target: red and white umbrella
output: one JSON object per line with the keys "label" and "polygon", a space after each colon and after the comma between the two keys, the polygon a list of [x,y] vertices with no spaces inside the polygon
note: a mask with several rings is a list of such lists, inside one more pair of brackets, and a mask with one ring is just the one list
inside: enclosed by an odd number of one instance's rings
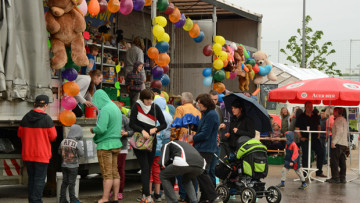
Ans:
{"label": "red and white umbrella", "polygon": [[325,105],[344,106],[358,106],[360,103],[360,82],[336,78],[328,77],[330,78],[325,78],[305,80],[289,84],[273,90],[268,93],[268,99],[269,101],[286,103],[285,102],[302,104],[306,102],[306,101],[310,101],[314,104],[320,104],[321,102]]}

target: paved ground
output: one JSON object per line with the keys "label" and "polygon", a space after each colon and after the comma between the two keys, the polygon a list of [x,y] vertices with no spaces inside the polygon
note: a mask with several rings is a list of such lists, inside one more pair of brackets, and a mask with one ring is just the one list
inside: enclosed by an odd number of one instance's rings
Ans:
{"label": "paved ground", "polygon": [[[282,202],[290,202],[294,203],[299,202],[350,202],[359,202],[360,196],[360,179],[344,184],[335,184],[323,183],[315,181],[311,182],[306,190],[302,191],[297,189],[301,182],[295,182],[292,180],[298,176],[292,170],[288,175],[285,189],[282,189]],[[80,187],[80,199],[85,203],[93,203],[101,196],[102,182],[101,177],[97,176],[81,180]],[[0,186],[0,203],[23,203],[27,202],[27,190],[25,186]],[[127,203],[135,203],[138,196],[140,196],[140,181],[139,176],[135,175],[127,176],[126,183],[126,190],[124,194],[124,200],[118,202]],[[280,180],[282,166],[276,165],[270,165],[269,176],[265,179],[266,187],[278,184]],[[348,164],[347,179],[355,178],[356,176],[349,168],[357,168],[358,158],[357,150],[353,151],[353,155],[352,163],[351,167],[348,159]],[[44,203],[56,203],[56,197],[44,198]],[[240,202],[237,196],[237,200],[231,200],[230,203]],[[266,202],[266,199],[259,199],[258,202]],[[326,173],[326,166],[324,166],[324,173]],[[167,202],[164,199],[163,202]]]}

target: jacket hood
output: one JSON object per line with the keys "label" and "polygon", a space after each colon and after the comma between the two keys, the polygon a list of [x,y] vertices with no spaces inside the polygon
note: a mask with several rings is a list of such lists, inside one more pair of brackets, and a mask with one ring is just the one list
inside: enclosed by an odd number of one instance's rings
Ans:
{"label": "jacket hood", "polygon": [[137,72],[138,67],[142,64],[144,63],[138,61],[134,63],[133,68],[133,72]]}
{"label": "jacket hood", "polygon": [[41,111],[42,112],[35,111],[37,110],[33,110],[31,111],[27,114],[25,115],[26,119],[30,122],[35,122],[39,120],[44,118],[47,114],[46,113]]}
{"label": "jacket hood", "polygon": [[101,89],[98,90],[97,89],[93,96],[92,101],[95,106],[100,110],[104,107],[107,103],[112,102],[111,100],[105,91]]}
{"label": "jacket hood", "polygon": [[158,105],[162,111],[166,110],[166,102],[165,98],[164,98],[160,96],[158,97],[154,100],[154,103]]}
{"label": "jacket hood", "polygon": [[285,137],[286,135],[287,141],[286,142],[288,145],[292,143],[293,141],[294,143],[294,132],[293,132],[289,131],[291,132],[286,132]]}
{"label": "jacket hood", "polygon": [[83,134],[81,126],[76,124],[73,124],[70,128],[70,130],[67,137],[69,139],[73,139],[78,141],[82,139],[83,138]]}

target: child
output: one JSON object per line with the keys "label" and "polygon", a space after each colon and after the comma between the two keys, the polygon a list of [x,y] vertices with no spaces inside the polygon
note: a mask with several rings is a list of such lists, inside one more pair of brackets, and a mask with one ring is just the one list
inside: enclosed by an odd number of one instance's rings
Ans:
{"label": "child", "polygon": [[290,131],[289,131],[285,133],[287,140],[285,150],[286,148],[286,153],[284,161],[285,161],[285,164],[282,170],[282,174],[281,183],[276,187],[282,188],[286,187],[285,186],[286,175],[291,168],[293,168],[299,177],[302,182],[302,184],[299,188],[299,189],[303,189],[307,188],[307,184],[305,183],[305,179],[301,170],[299,151],[298,147],[294,141],[294,133]]}
{"label": "child", "polygon": [[89,64],[90,65],[81,67],[81,74],[84,75],[88,75],[88,74],[91,70],[95,70],[96,68],[96,59],[95,61],[97,54],[98,56],[99,47],[95,45],[92,45],[89,47],[90,51],[90,52],[86,54],[89,60]]}
{"label": "child", "polygon": [[[272,138],[279,138],[283,137],[283,134],[281,132],[281,128],[279,123],[275,121],[274,123],[273,121],[272,128],[273,126],[273,131],[271,135]],[[274,140],[276,141],[272,141],[269,148],[270,149],[279,150],[277,149],[283,150],[285,146],[285,144],[281,141]]]}
{"label": "child", "polygon": [[[125,182],[125,163],[126,157],[128,153],[128,137],[132,136],[134,132],[129,126],[129,122],[130,122],[129,118],[127,118],[125,114],[122,114],[122,120],[121,137],[122,147],[119,155],[118,156],[118,163],[117,161],[118,166],[118,170],[120,177],[120,186],[118,195],[118,199],[121,200],[123,199],[123,193]],[[121,111],[123,111],[124,107],[122,106],[120,102],[116,101],[113,102],[118,106]]]}
{"label": "child", "polygon": [[144,82],[144,78],[142,74],[143,65],[144,64],[138,61],[134,63],[133,67],[133,71],[129,72],[126,76],[125,83],[128,89],[129,93],[130,100],[131,104],[131,108],[134,105],[139,98],[140,92],[142,90],[142,86]]}
{"label": "child", "polygon": [[79,161],[79,157],[83,156],[84,152],[83,153],[82,144],[78,142],[82,139],[83,135],[81,126],[74,124],[70,128],[67,138],[62,141],[59,148],[59,152],[63,159],[62,165],[63,181],[61,187],[60,199],[60,203],[69,203],[66,199],[66,191],[69,186],[70,203],[79,203],[79,201],[75,195],[75,184],[78,173]]}

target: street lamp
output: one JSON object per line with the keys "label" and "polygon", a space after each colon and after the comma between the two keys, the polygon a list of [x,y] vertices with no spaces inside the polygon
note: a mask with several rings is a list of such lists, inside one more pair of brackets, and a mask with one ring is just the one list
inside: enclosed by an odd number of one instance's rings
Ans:
{"label": "street lamp", "polygon": [[305,8],[306,0],[303,0],[303,24],[302,28],[303,26],[302,41],[302,68],[306,68],[305,61],[305,48],[306,38],[305,33],[306,35],[305,28],[305,23],[306,25],[305,19],[306,21]]}

